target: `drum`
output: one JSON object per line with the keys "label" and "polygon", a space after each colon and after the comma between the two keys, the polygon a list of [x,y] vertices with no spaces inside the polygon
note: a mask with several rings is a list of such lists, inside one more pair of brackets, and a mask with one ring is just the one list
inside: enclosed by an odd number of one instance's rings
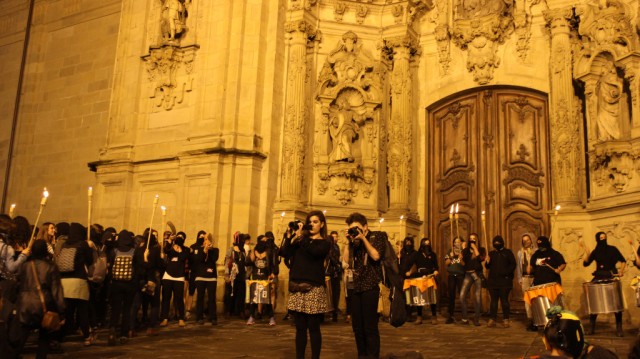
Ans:
{"label": "drum", "polygon": [[331,279],[329,276],[325,276],[325,289],[327,305],[327,312],[332,312],[334,311],[334,307],[332,291]]}
{"label": "drum", "polygon": [[589,314],[602,314],[619,312],[625,309],[625,305],[620,280],[609,280],[611,281],[589,282],[583,283],[583,287],[587,301],[587,307]]}
{"label": "drum", "polygon": [[524,297],[525,301],[529,304],[531,308],[533,324],[536,326],[543,326],[547,324],[548,320],[546,317],[546,312],[551,306],[558,305],[563,306],[563,301],[562,296],[563,288],[557,283],[553,282],[545,284],[531,287],[525,292]]}
{"label": "drum", "polygon": [[434,278],[432,276],[420,278],[410,279],[405,280],[404,287],[405,290],[406,304],[412,306],[423,306],[433,304],[437,304],[437,286]]}
{"label": "drum", "polygon": [[247,294],[245,302],[249,304],[271,304],[271,286],[269,282],[265,280],[247,280]]}

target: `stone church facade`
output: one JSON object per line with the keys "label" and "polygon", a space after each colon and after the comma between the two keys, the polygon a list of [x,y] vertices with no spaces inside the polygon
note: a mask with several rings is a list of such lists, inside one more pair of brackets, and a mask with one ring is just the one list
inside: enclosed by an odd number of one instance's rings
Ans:
{"label": "stone church facade", "polygon": [[[84,221],[87,212],[86,187],[94,186],[93,221],[138,232],[148,226],[156,193],[167,210],[167,218],[191,236],[200,228],[213,232],[220,248],[227,248],[235,230],[255,235],[271,229],[279,238],[288,222],[314,209],[325,210],[330,231],[344,229],[344,217],[356,210],[368,215],[370,227],[387,231],[394,242],[408,235],[432,237],[436,253],[447,252],[452,235],[478,232],[483,237],[501,234],[515,253],[523,233],[551,235],[554,247],[562,252],[569,265],[563,275],[568,307],[584,315],[586,306],[581,288],[594,268],[583,268],[581,240],[593,249],[595,232],[604,230],[632,265],[631,247],[640,241],[640,75],[639,1],[608,0],[575,2],[527,0],[101,0],[6,0],[0,3],[0,72],[3,76],[0,145],[4,211],[17,202],[17,213],[34,219],[42,186],[50,189],[51,199],[45,213],[46,219]],[[629,308],[624,319],[640,318],[629,282],[638,270],[629,266],[622,283]],[[157,215],[154,227],[164,226]]]}

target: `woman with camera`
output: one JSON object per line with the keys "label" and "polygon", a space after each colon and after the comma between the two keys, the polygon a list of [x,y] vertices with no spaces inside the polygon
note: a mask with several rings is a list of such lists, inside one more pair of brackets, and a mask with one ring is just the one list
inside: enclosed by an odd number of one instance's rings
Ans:
{"label": "woman with camera", "polygon": [[295,223],[298,227],[294,234],[288,233],[283,246],[284,257],[290,259],[289,290],[290,294],[287,308],[294,312],[296,328],[296,358],[304,358],[307,341],[307,330],[311,340],[312,358],[319,358],[322,339],[320,329],[320,324],[327,309],[327,295],[325,289],[324,261],[330,250],[330,243],[327,239],[327,231],[325,218],[322,211],[312,211],[306,217],[304,225],[300,222]]}

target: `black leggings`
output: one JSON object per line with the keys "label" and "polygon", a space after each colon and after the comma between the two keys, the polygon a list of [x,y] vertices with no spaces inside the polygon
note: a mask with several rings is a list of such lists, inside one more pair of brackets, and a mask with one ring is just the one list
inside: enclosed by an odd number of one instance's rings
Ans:
{"label": "black leggings", "polygon": [[312,353],[312,359],[316,359],[320,358],[320,355],[322,340],[320,325],[325,314],[310,314],[299,312],[294,312],[294,315],[296,327],[296,359],[304,359],[307,342],[307,330],[309,331]]}
{"label": "black leggings", "polygon": [[86,339],[90,336],[89,319],[89,301],[80,299],[70,298],[64,298],[66,309],[65,333],[65,335],[71,335],[75,330],[75,323],[79,326],[85,339]]}
{"label": "black leggings", "polygon": [[179,281],[163,279],[162,282],[162,291],[161,320],[168,319],[171,299],[173,293],[174,304],[177,314],[179,320],[184,320],[185,313],[184,298],[184,281]]}
{"label": "black leggings", "polygon": [[208,320],[211,321],[215,319],[217,320],[216,309],[216,293],[217,281],[195,281],[195,286],[197,289],[196,314],[196,319],[201,320],[203,319],[205,291],[206,290],[208,294]]}
{"label": "black leggings", "polygon": [[[431,312],[433,317],[436,317],[437,313],[437,305],[435,304],[430,304],[430,306]],[[417,315],[421,317],[423,312],[423,306],[417,306],[416,309]],[[409,309],[408,313],[411,313],[411,310]]]}

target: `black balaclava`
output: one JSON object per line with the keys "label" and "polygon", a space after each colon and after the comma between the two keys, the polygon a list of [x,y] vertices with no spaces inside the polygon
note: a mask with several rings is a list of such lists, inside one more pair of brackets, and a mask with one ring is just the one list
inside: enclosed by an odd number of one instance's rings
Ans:
{"label": "black balaclava", "polygon": [[500,250],[504,249],[504,239],[499,235],[498,235],[493,238],[493,246],[496,250],[500,251]]}
{"label": "black balaclava", "polygon": [[175,244],[182,247],[183,246],[186,239],[186,235],[184,232],[180,231],[181,232],[178,232],[174,241]]}
{"label": "black balaclava", "polygon": [[117,242],[117,246],[118,250],[124,252],[128,252],[134,245],[132,233],[126,230],[122,230],[118,235]]}
{"label": "black balaclava", "polygon": [[195,241],[196,246],[203,246],[204,241],[204,237],[206,234],[207,233],[203,230],[201,230],[197,232],[196,243]]}
{"label": "black balaclava", "polygon": [[264,252],[268,249],[268,245],[267,241],[259,240],[258,241],[258,242],[254,248],[255,251],[259,253],[263,253]]}
{"label": "black balaclava", "polygon": [[77,243],[85,239],[86,239],[87,232],[86,227],[85,228],[82,224],[76,223],[75,222],[70,224],[70,228],[68,237],[67,242],[69,244]]}
{"label": "black balaclava", "polygon": [[267,237],[267,242],[269,247],[271,248],[275,247],[275,238],[273,232],[269,231],[268,231],[265,233],[265,237]]}
{"label": "black balaclava", "polygon": [[539,249],[542,251],[544,251],[551,248],[551,243],[548,237],[544,236],[539,236],[537,240],[537,244]]}
{"label": "black balaclava", "polygon": [[413,237],[406,237],[403,242],[402,254],[405,255],[411,254],[411,253],[415,251],[414,246],[414,241]]}
{"label": "black balaclava", "polygon": [[[597,247],[606,247],[607,245],[606,233],[601,231],[596,233],[595,237],[597,245]],[[601,240],[600,241],[600,237],[603,233],[605,235],[605,239]]]}
{"label": "black balaclava", "polygon": [[420,244],[420,251],[425,254],[428,255],[432,253],[432,247],[428,238],[422,238]]}

